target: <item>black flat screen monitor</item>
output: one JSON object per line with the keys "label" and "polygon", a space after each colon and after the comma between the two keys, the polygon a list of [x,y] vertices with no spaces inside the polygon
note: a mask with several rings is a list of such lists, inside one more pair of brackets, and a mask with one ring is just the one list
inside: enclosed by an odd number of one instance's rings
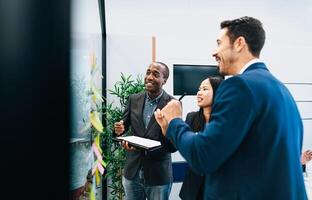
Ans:
{"label": "black flat screen monitor", "polygon": [[181,95],[186,92],[187,95],[196,95],[201,82],[205,79],[210,76],[221,76],[219,73],[218,67],[215,65],[196,65],[178,64],[174,64],[173,67],[173,75],[174,83],[173,81],[174,89],[174,95]]}

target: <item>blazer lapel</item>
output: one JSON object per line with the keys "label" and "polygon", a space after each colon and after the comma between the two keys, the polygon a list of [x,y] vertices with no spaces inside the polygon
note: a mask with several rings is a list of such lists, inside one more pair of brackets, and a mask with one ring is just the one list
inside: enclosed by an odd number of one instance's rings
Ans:
{"label": "blazer lapel", "polygon": [[143,118],[143,110],[145,101],[146,93],[144,92],[140,98],[138,98],[137,104],[136,108],[137,106],[137,110],[141,120],[141,123],[140,124],[142,128],[141,130],[144,130],[145,133],[145,128]]}

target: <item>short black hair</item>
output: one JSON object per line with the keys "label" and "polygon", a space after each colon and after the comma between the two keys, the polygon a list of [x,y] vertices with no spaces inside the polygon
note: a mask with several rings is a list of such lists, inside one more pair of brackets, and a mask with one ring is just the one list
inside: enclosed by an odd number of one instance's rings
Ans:
{"label": "short black hair", "polygon": [[240,18],[232,20],[228,20],[224,21],[220,24],[221,29],[226,28],[228,29],[227,35],[229,36],[231,44],[233,44],[236,39],[241,36],[244,37],[249,49],[249,50],[253,56],[258,57],[259,57],[261,51],[264,45],[265,41],[265,32],[263,28],[262,24],[259,20],[252,17],[245,16]]}
{"label": "short black hair", "polygon": [[156,63],[161,65],[165,67],[165,70],[163,75],[166,80],[168,79],[169,75],[169,70],[168,66],[164,63],[163,62],[159,62],[157,61]]}

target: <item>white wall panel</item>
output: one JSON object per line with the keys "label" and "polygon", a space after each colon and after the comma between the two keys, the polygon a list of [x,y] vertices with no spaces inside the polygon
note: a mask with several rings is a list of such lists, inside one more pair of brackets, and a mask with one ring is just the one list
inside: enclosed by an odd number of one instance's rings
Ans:
{"label": "white wall panel", "polygon": [[312,119],[312,102],[297,102],[297,105],[299,109],[300,114],[303,120],[304,119],[308,119],[306,118]]}
{"label": "white wall panel", "polygon": [[304,130],[304,135],[303,146],[303,150],[308,149],[312,150],[312,120],[303,120]]}
{"label": "white wall panel", "polygon": [[[297,83],[284,83],[286,86],[290,91],[296,101],[312,101],[312,82],[308,83],[300,82],[303,80],[301,79],[296,79]],[[309,80],[312,81],[312,78]]]}

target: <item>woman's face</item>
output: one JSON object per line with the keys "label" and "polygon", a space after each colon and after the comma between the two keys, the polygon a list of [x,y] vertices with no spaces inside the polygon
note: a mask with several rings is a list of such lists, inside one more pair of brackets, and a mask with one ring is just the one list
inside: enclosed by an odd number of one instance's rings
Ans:
{"label": "woman's face", "polygon": [[206,107],[210,107],[212,105],[213,91],[212,87],[210,83],[209,79],[205,79],[201,84],[197,93],[197,105],[202,108]]}

